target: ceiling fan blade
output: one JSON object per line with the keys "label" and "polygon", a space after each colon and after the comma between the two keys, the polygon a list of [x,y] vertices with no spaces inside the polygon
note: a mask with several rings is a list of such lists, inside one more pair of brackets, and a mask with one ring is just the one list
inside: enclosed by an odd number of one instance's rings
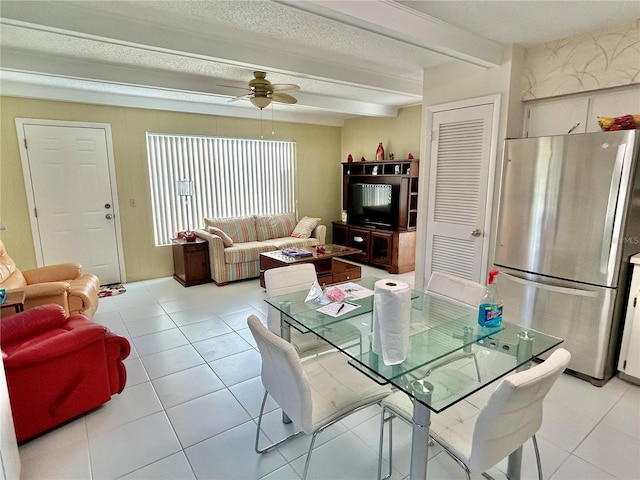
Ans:
{"label": "ceiling fan blade", "polygon": [[246,99],[253,97],[253,94],[251,93],[247,94],[238,96],[232,98],[227,101],[229,103],[237,101],[237,100]]}
{"label": "ceiling fan blade", "polygon": [[282,103],[290,104],[294,104],[297,103],[297,99],[290,95],[283,93],[273,93],[270,98],[274,101]]}
{"label": "ceiling fan blade", "polygon": [[298,85],[290,84],[271,84],[270,88],[271,87],[272,91],[293,91],[300,90],[300,88]]}
{"label": "ceiling fan blade", "polygon": [[233,85],[227,84],[216,84],[216,86],[230,88],[240,89],[249,91],[251,89],[244,86]]}

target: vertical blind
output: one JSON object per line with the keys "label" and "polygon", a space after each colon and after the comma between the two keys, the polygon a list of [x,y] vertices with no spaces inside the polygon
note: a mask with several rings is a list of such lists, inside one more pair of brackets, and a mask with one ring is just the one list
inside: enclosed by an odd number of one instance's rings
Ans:
{"label": "vertical blind", "polygon": [[[155,242],[157,246],[169,244],[177,231],[201,228],[205,217],[233,217],[257,214],[269,214],[295,212],[295,142],[147,133],[147,150],[150,180]],[[194,187],[192,196],[178,196],[177,181],[192,181]]]}

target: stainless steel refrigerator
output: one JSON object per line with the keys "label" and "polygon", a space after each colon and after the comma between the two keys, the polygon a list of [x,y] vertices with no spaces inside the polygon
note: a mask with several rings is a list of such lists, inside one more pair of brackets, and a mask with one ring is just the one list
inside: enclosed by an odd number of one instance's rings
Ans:
{"label": "stainless steel refrigerator", "polygon": [[563,346],[572,353],[569,370],[596,385],[601,385],[614,375],[630,277],[629,258],[640,250],[640,187],[638,161],[640,143],[639,130],[630,130],[509,140],[505,141],[494,263],[500,272],[498,287],[504,301],[504,319],[564,338]]}

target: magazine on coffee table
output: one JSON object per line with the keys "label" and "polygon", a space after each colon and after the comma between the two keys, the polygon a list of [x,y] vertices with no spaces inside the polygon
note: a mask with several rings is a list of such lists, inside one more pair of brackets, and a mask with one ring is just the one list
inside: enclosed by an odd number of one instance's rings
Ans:
{"label": "magazine on coffee table", "polygon": [[288,248],[282,249],[282,253],[288,256],[299,258],[308,257],[313,255],[312,252],[305,250],[297,248],[291,247],[292,248]]}

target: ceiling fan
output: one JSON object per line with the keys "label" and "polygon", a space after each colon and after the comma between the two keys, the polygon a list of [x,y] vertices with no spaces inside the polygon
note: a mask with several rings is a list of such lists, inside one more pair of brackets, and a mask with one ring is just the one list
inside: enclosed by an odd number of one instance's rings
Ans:
{"label": "ceiling fan", "polygon": [[266,77],[266,72],[254,71],[254,78],[249,82],[248,87],[249,93],[235,97],[228,101],[231,102],[247,98],[251,101],[251,103],[262,110],[269,105],[272,101],[281,103],[292,104],[297,103],[297,98],[282,92],[300,90],[299,86],[292,84],[272,84]]}

